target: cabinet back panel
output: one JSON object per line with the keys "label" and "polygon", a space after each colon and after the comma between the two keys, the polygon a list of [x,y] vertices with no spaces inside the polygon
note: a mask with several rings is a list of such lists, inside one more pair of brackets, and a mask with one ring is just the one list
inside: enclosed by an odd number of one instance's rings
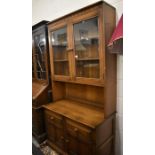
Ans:
{"label": "cabinet back panel", "polygon": [[87,102],[93,105],[100,106],[98,107],[103,107],[104,95],[104,88],[102,87],[92,86],[88,85],[74,84],[66,83],[66,98],[70,98],[85,102]]}

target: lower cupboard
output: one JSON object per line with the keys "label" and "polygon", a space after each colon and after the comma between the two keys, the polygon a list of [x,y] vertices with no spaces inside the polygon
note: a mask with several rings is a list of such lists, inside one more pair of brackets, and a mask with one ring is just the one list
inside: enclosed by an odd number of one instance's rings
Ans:
{"label": "lower cupboard", "polygon": [[48,109],[44,106],[45,110],[44,110],[46,126],[47,137],[47,141],[48,145],[49,145],[60,154],[65,155],[114,155],[114,146],[113,148],[114,135],[115,115],[113,115],[108,118],[103,120],[101,123],[94,127],[90,127],[90,125],[83,124],[82,122],[74,120],[75,119],[68,118],[68,115],[62,114],[52,111]]}

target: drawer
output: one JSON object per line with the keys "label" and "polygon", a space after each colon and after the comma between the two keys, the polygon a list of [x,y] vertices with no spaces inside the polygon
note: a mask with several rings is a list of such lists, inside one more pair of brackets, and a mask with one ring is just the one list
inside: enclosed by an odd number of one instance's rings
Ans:
{"label": "drawer", "polygon": [[50,111],[47,111],[46,109],[45,113],[45,117],[47,122],[50,123],[55,126],[59,128],[63,128],[63,121],[61,120],[63,120],[62,116],[59,115]]}
{"label": "drawer", "polygon": [[68,134],[79,139],[80,140],[87,142],[91,142],[91,129],[88,128],[78,123],[74,122],[70,120],[66,120],[66,129]]}

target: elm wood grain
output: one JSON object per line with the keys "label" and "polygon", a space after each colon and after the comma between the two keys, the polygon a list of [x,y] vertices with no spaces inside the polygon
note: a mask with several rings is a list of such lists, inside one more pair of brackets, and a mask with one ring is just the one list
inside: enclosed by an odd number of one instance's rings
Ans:
{"label": "elm wood grain", "polygon": [[[75,84],[73,83],[78,84],[88,85],[97,86],[104,87],[104,82],[103,84],[100,80],[93,78],[89,78],[89,81],[87,78],[77,77],[76,80],[71,80],[71,78],[72,77],[64,76],[56,75],[53,77],[53,81],[58,82],[64,82],[71,83]],[[72,78],[73,79],[75,79],[75,77]]]}
{"label": "elm wood grain", "polygon": [[[114,115],[105,120],[102,124],[98,125],[95,130],[89,127],[90,126],[83,125],[77,121],[74,121],[71,119],[66,118],[66,115],[60,115],[57,113],[50,110],[45,109],[45,115],[46,127],[48,135],[47,137],[48,141],[47,141],[49,145],[61,154],[66,154],[70,155],[72,154],[83,155],[87,154],[92,155],[103,155],[101,154],[108,155],[106,154],[111,155],[112,149],[112,144],[113,134],[112,130],[113,126],[113,121],[115,117]],[[62,125],[60,129],[60,127],[56,124],[61,122],[53,121],[58,118],[63,120],[61,121]],[[51,123],[47,122],[49,121],[48,119],[49,119],[48,115],[52,115]]]}
{"label": "elm wood grain", "polygon": [[[51,40],[51,32],[55,30],[59,29],[65,26],[67,26],[67,38],[68,48],[72,50],[69,52],[68,53],[69,63],[69,67],[70,73],[69,71],[69,76],[55,75],[54,72],[54,67],[53,67],[52,72],[52,76],[53,80],[63,81],[77,83],[83,84],[94,85],[103,86],[104,84],[104,60],[105,47],[103,44],[104,36],[103,31],[103,27],[102,16],[100,3],[98,3],[93,6],[83,10],[74,12],[74,13],[69,15],[65,18],[61,19],[57,21],[51,22],[48,24],[49,42],[51,66],[54,66],[55,65],[53,59],[53,50]],[[91,19],[94,17],[98,17],[98,21],[99,27],[98,25],[99,39],[99,59],[100,77],[98,78],[92,78],[80,77],[76,77],[75,70],[75,48],[74,41],[73,26],[75,23],[83,21],[84,20]]]}
{"label": "elm wood grain", "polygon": [[[108,155],[112,154],[113,144],[113,138],[111,139],[112,136],[114,136],[114,114],[116,110],[116,56],[111,55],[107,52],[106,45],[115,26],[115,8],[111,7],[111,6],[104,2],[99,2],[92,5],[79,10],[75,12],[53,21],[48,24],[49,39],[50,57],[51,62],[50,66],[54,68],[53,52],[52,43],[51,32],[61,28],[64,26],[67,26],[67,40],[68,46],[67,48],[69,64],[69,76],[59,75],[54,75],[54,69],[51,69],[52,75],[52,81],[53,97],[54,103],[44,106],[45,110],[46,122],[46,128],[48,133],[55,133],[55,134],[47,137],[51,144],[56,146],[61,150],[66,153],[70,155],[74,154],[79,155],[83,155],[87,154],[92,155]],[[94,78],[76,77],[76,71],[75,48],[73,26],[75,24],[82,21],[94,18],[94,17],[98,17],[99,46],[99,74],[100,72],[99,78]],[[65,147],[63,148],[57,143],[59,135],[61,135],[56,132],[60,133],[63,138],[61,143]],[[62,120],[62,128],[59,127],[61,123],[58,121],[56,116],[61,116]],[[54,120],[47,119],[49,115],[46,113],[51,113],[52,117],[54,117]],[[94,50],[94,53],[96,48],[92,47],[91,52]],[[96,72],[94,69],[94,73],[96,76]],[[58,138],[54,139],[54,135]],[[84,59],[84,56],[79,58]],[[93,59],[97,57],[94,55]]]}
{"label": "elm wood grain", "polygon": [[[107,117],[112,114],[116,112],[116,74],[117,76],[116,70],[117,72],[116,65],[116,55],[114,54],[110,54],[106,47],[105,60],[105,67],[106,65],[105,72],[105,78],[104,95],[104,111],[105,117]],[[116,21],[115,14],[115,12],[116,10],[108,5],[103,4],[104,15],[105,31],[105,40],[106,46],[114,30]]]}
{"label": "elm wood grain", "polygon": [[92,139],[95,145],[96,145],[95,147],[97,148],[104,143],[106,142],[109,137],[114,136],[115,133],[113,129],[115,124],[114,125],[115,119],[115,115],[111,115],[113,116],[110,116],[106,119],[100,124],[95,128],[94,132],[92,132]]}
{"label": "elm wood grain", "polygon": [[49,110],[57,113],[73,120],[86,125],[92,128],[95,128],[98,124],[102,123],[104,119],[104,115],[103,111],[94,107],[91,107],[86,105],[79,102],[74,101],[65,99],[64,100],[60,100],[52,103],[52,104],[43,105],[43,107]]}
{"label": "elm wood grain", "polygon": [[86,104],[92,105],[96,107],[102,108],[103,110],[104,106],[104,89],[105,88],[96,86],[88,85],[79,84],[71,83],[67,83],[60,81],[62,82],[54,81],[53,79],[52,84],[52,89],[54,93],[53,94],[53,101],[55,101],[59,100],[64,99],[64,98],[73,100]]}
{"label": "elm wood grain", "polygon": [[84,85],[74,84],[66,83],[66,98],[73,99],[71,100],[76,100],[80,102],[84,102],[88,104],[93,105],[100,108],[104,108],[104,94],[103,96],[104,92],[104,88],[102,87],[93,86],[89,85]]}
{"label": "elm wood grain", "polygon": [[97,150],[96,155],[114,155],[115,154],[113,148],[113,136],[110,137],[110,138],[97,149],[95,150]]}

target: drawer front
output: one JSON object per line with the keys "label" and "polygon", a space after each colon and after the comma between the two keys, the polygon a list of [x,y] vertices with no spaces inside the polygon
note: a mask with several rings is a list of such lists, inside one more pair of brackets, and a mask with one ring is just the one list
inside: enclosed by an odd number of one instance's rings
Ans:
{"label": "drawer front", "polygon": [[61,116],[50,111],[47,111],[46,109],[45,114],[46,121],[50,123],[59,128],[63,128],[63,121],[61,120],[63,120]]}
{"label": "drawer front", "polygon": [[68,134],[79,139],[80,140],[91,143],[91,130],[88,128],[78,123],[68,120],[66,120],[66,126],[67,134]]}

